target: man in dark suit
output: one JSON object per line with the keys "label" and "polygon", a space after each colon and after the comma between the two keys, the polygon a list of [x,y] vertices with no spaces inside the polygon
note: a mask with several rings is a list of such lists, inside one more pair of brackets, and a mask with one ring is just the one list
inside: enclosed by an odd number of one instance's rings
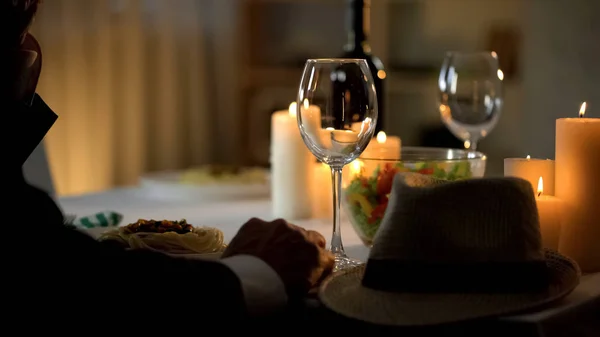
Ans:
{"label": "man in dark suit", "polygon": [[[83,233],[64,226],[63,214],[49,195],[27,183],[23,177],[22,165],[56,120],[56,116],[35,91],[41,68],[42,53],[39,45],[27,31],[40,0],[1,0],[0,18],[9,28],[0,32],[0,50],[6,63],[2,65],[0,80],[0,107],[2,111],[4,131],[2,141],[5,158],[3,171],[8,200],[3,201],[4,229],[1,235],[5,243],[5,291],[3,304],[10,310],[12,323],[19,322],[22,329],[44,329],[47,333],[59,328],[62,332],[77,331],[86,324],[88,329],[111,329],[115,332],[133,328],[137,331],[168,332],[175,330],[201,329],[219,322],[229,326],[257,321],[253,318],[265,316],[286,307],[288,302],[301,298],[332,270],[333,256],[325,250],[325,240],[320,234],[297,227],[282,220],[267,222],[257,219],[249,220],[232,240],[220,261],[204,261],[179,259],[148,251],[128,251],[97,241]],[[202,326],[193,326],[197,322],[203,322]]]}

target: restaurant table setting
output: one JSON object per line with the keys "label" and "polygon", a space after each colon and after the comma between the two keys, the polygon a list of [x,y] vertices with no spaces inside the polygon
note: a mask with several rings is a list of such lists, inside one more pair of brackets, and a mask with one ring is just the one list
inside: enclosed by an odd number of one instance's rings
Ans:
{"label": "restaurant table setting", "polygon": [[200,238],[220,237],[218,247],[223,247],[249,218],[282,219],[329,236],[327,245],[335,257],[334,272],[319,289],[317,306],[348,321],[398,328],[427,327],[485,320],[499,326],[526,326],[531,336],[548,336],[571,329],[600,329],[600,325],[591,326],[584,318],[591,312],[600,312],[600,173],[600,119],[585,117],[587,103],[583,103],[577,118],[563,118],[556,120],[556,159],[506,158],[503,178],[485,178],[487,155],[477,150],[477,143],[492,131],[502,111],[502,75],[495,52],[469,54],[449,53],[439,74],[439,110],[442,122],[464,143],[465,150],[404,146],[400,137],[381,131],[375,134],[378,113],[375,86],[366,61],[355,59],[308,59],[305,65],[296,101],[271,116],[270,170],[253,168],[219,169],[209,166],[177,172],[158,172],[141,177],[141,186],[117,189],[95,194],[60,199],[64,213],[76,215],[69,224],[102,240],[108,231],[129,249],[167,247],[153,244],[169,236],[169,246],[201,256],[205,253],[219,254],[219,249],[209,252],[192,248]]}

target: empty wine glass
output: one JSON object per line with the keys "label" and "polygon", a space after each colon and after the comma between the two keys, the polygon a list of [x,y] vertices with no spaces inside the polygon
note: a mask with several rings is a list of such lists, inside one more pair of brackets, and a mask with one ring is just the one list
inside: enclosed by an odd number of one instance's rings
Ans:
{"label": "empty wine glass", "polygon": [[367,146],[374,133],[378,112],[376,93],[373,79],[367,63],[364,59],[309,59],[306,63],[300,84],[297,100],[297,119],[301,135],[306,145],[318,160],[330,166],[333,184],[333,230],[330,248],[335,257],[335,271],[362,264],[362,262],[349,258],[345,253],[340,230],[340,204],[343,167],[357,158]]}
{"label": "empty wine glass", "polygon": [[454,135],[463,141],[466,149],[476,150],[479,141],[488,135],[495,126],[499,118],[503,102],[502,93],[502,82],[504,75],[499,67],[497,54],[493,52],[465,53],[454,52],[448,52],[442,65],[439,78],[440,100],[440,112],[442,121]]}

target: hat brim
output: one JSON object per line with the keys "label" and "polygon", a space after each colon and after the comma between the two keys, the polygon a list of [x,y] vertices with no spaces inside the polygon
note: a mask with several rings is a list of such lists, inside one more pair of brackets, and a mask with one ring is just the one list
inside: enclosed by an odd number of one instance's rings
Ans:
{"label": "hat brim", "polygon": [[476,294],[448,293],[438,294],[392,293],[370,289],[361,285],[364,266],[342,271],[334,275],[324,282],[319,291],[319,297],[324,306],[342,316],[378,325],[395,326],[424,326],[458,322],[468,320],[516,313],[547,305],[568,295],[579,283],[581,272],[577,264],[572,260],[554,251],[546,250],[545,255],[549,278],[549,283],[546,289],[536,293],[500,294]]}

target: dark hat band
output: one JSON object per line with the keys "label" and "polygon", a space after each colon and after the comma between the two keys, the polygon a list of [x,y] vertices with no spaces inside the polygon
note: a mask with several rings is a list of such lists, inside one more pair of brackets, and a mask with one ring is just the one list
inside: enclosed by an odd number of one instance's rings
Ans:
{"label": "dark hat band", "polygon": [[393,260],[369,259],[362,280],[362,285],[370,289],[392,292],[437,293],[513,293],[542,291],[547,288],[549,281],[548,269],[544,260],[513,263],[502,263],[496,262],[449,264],[427,263],[414,263]]}

